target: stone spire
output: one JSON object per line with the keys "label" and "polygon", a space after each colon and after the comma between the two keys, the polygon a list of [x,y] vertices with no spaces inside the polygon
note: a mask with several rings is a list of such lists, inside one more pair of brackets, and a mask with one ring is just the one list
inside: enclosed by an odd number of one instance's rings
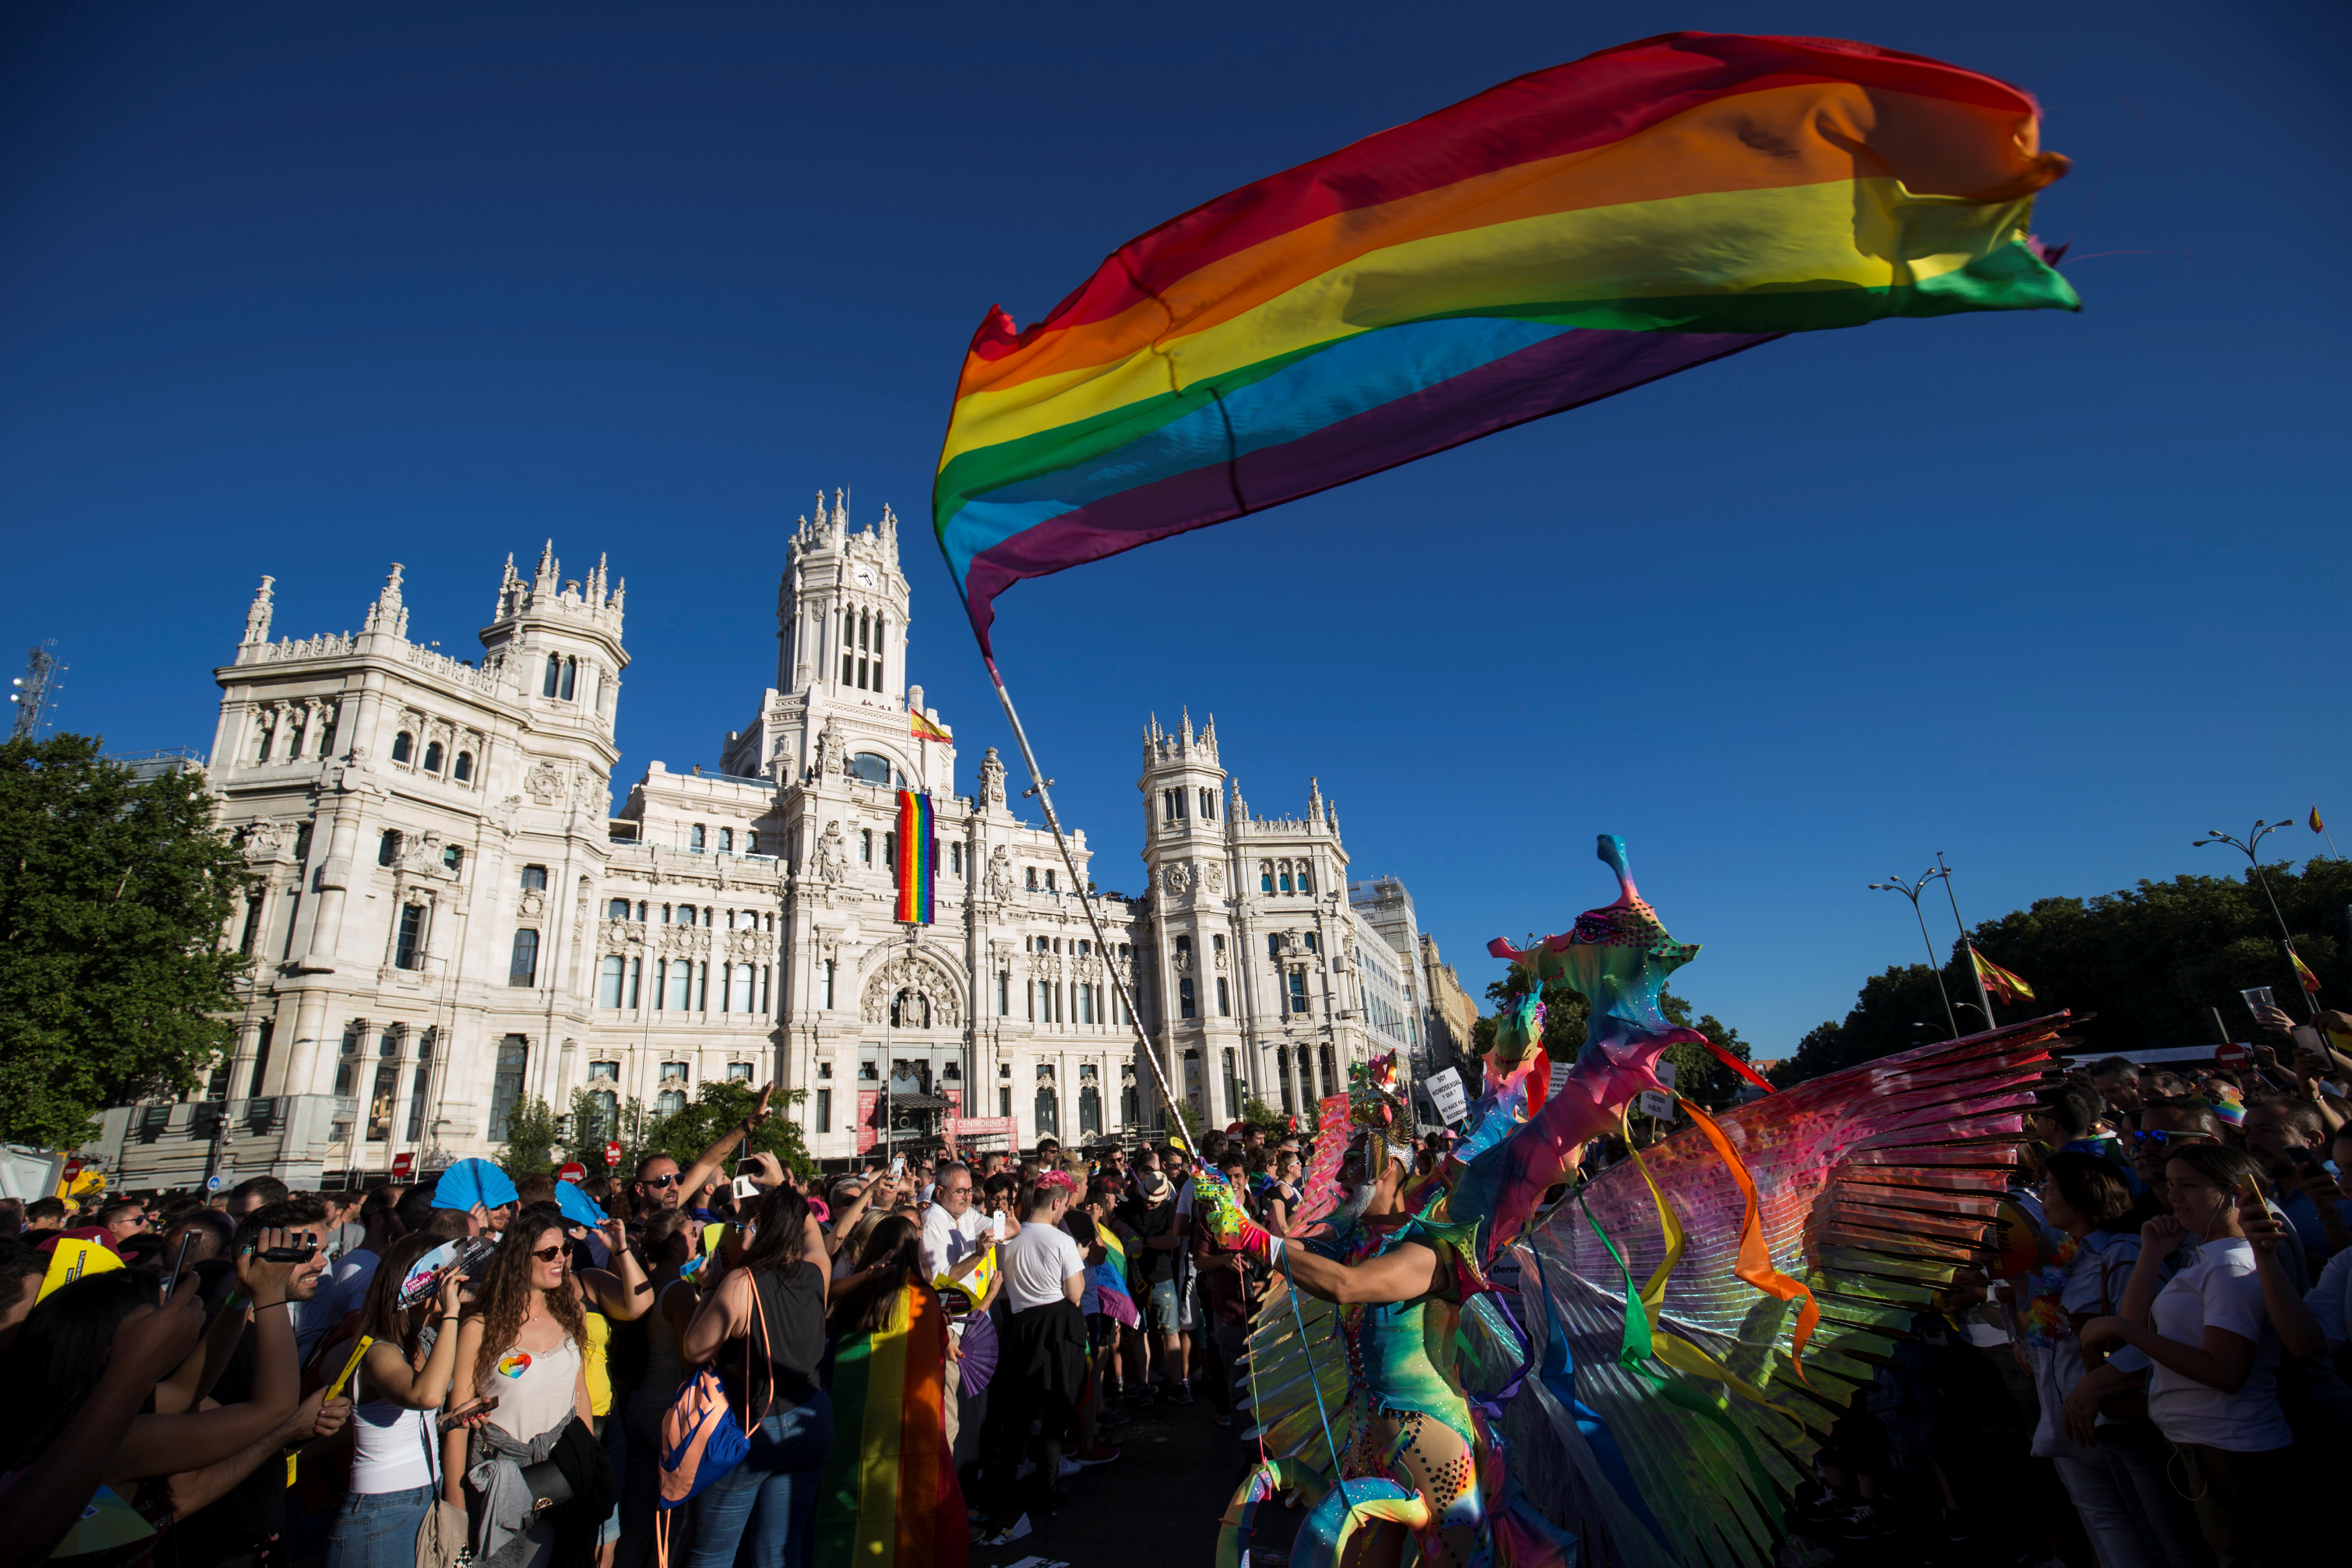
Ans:
{"label": "stone spire", "polygon": [[257,595],[249,607],[242,646],[249,646],[268,643],[272,620],[274,577],[265,575],[261,579]]}
{"label": "stone spire", "polygon": [[1184,747],[1189,748],[1193,745],[1194,736],[1189,715],[1189,706],[1185,705],[1181,709],[1180,745]]}
{"label": "stone spire", "polygon": [[506,557],[496,612],[492,618],[494,622],[502,621],[516,612],[518,599],[523,582],[516,568],[512,552],[509,552]]}
{"label": "stone spire", "polygon": [[1326,819],[1326,805],[1319,790],[1319,779],[1310,777],[1310,794],[1308,805],[1308,821],[1311,825],[1320,825]]}
{"label": "stone spire", "polygon": [[404,569],[401,563],[393,563],[384,587],[370,608],[362,626],[362,632],[383,632],[404,639],[409,614],[402,598],[401,587]]}

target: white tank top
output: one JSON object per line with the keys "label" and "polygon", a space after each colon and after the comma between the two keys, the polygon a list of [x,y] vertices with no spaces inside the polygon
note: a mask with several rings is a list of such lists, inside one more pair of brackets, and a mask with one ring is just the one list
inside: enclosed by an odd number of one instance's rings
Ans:
{"label": "white tank top", "polygon": [[582,1363],[578,1343],[567,1336],[556,1349],[535,1353],[515,1345],[501,1355],[479,1392],[495,1395],[500,1402],[488,1419],[520,1441],[528,1442],[556,1427],[574,1409],[574,1396]]}
{"label": "white tank top", "polygon": [[[369,1494],[404,1491],[438,1483],[438,1464],[429,1412],[404,1407],[385,1397],[357,1405],[351,1415],[355,1442],[350,1491]],[[363,1364],[356,1378],[362,1386],[369,1379]]]}

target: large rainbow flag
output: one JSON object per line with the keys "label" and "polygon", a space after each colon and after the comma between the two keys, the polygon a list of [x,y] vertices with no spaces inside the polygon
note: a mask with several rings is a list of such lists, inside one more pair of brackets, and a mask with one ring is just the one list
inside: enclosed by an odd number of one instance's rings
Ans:
{"label": "large rainbow flag", "polygon": [[945,1357],[947,1326],[938,1296],[925,1288],[902,1289],[887,1326],[879,1332],[852,1331],[840,1335],[831,1351],[835,1436],[819,1484],[813,1530],[814,1561],[868,1568],[961,1568],[967,1563],[970,1528],[945,1427],[944,1378],[954,1375]]}
{"label": "large rainbow flag", "polygon": [[2080,308],[2076,295],[2028,243],[2032,194],[2065,172],[2065,159],[2039,150],[2037,105],[2016,87],[1931,59],[1838,40],[1685,33],[1651,38],[1529,75],[1209,202],[1124,245],[1042,320],[1023,330],[994,308],[971,343],[935,480],[933,525],[985,653],[997,596],[1012,584],[1301,497],[1801,330],[1990,308]]}
{"label": "large rainbow flag", "polygon": [[934,811],[928,794],[900,789],[895,848],[898,891],[894,918],[898,923],[928,925],[934,922],[936,856]]}

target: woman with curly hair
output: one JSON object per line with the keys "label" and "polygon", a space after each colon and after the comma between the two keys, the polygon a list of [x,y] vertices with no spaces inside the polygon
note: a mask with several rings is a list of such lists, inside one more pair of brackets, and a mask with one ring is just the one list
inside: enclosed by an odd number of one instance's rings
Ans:
{"label": "woman with curly hair", "polygon": [[742,1462],[707,1488],[693,1504],[693,1540],[688,1568],[805,1568],[811,1559],[811,1521],[833,1433],[832,1402],[815,1378],[824,1349],[828,1274],[825,1241],[804,1197],[772,1168],[757,1179],[775,1182],[758,1207],[741,1263],[728,1272],[688,1324],[679,1347],[688,1367],[709,1362],[724,1382],[730,1409],[751,1425],[750,1451]]}
{"label": "woman with curly hair", "polygon": [[[569,1246],[560,1212],[552,1205],[526,1207],[509,1227],[485,1270],[473,1312],[461,1325],[450,1410],[465,1418],[446,1435],[445,1498],[467,1508],[476,1562],[487,1568],[568,1568],[593,1561],[599,1527],[612,1510],[610,1468],[595,1438],[583,1355],[587,1329],[581,1300],[568,1276]],[[545,1510],[535,1509],[532,1479],[524,1471],[552,1460],[560,1468],[571,1500]],[[494,1406],[467,1414],[478,1400],[495,1400]]]}
{"label": "woman with curly hair", "polygon": [[816,1568],[886,1561],[897,1568],[959,1568],[967,1562],[970,1530],[946,1427],[946,1379],[958,1375],[945,1311],[922,1272],[922,1227],[908,1217],[891,1215],[876,1228],[831,1309],[828,1323],[834,1337],[829,1383],[839,1441],[834,1447],[819,1487],[813,1531]]}

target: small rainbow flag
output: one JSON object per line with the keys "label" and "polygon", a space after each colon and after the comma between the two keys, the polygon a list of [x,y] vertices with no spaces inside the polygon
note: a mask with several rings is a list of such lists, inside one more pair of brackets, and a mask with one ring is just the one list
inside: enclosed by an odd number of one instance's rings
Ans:
{"label": "small rainbow flag", "polygon": [[1799,332],[1902,317],[2081,305],[2028,238],[2034,193],[2066,172],[2067,160],[2039,149],[2038,106],[2015,86],[1924,57],[1833,39],[1676,32],[1535,72],[1212,200],[1127,243],[1040,321],[1024,329],[992,308],[969,346],[935,479],[932,525],[985,654],[997,596],[1011,585],[1315,493]]}
{"label": "small rainbow flag", "polygon": [[1987,989],[2006,1002],[2030,1001],[2035,999],[2032,988],[2021,978],[1986,957],[1970,946],[1969,953],[1979,977]]}
{"label": "small rainbow flag", "polygon": [[2291,946],[2286,946],[2286,951],[2301,986],[2307,996],[2316,998],[2320,988],[2319,978],[2308,967]]}
{"label": "small rainbow flag", "polygon": [[1125,1240],[1115,1227],[1107,1223],[1097,1226],[1097,1236],[1105,1247],[1105,1259],[1093,1270],[1103,1312],[1127,1328],[1139,1327],[1140,1319],[1131,1281],[1131,1262]]}
{"label": "small rainbow flag", "polygon": [[901,924],[930,925],[935,919],[934,892],[936,851],[933,810],[928,794],[900,789],[896,842],[898,894],[895,919]]}
{"label": "small rainbow flag", "polygon": [[919,741],[950,742],[952,737],[950,732],[920,712],[909,709],[910,737]]}

